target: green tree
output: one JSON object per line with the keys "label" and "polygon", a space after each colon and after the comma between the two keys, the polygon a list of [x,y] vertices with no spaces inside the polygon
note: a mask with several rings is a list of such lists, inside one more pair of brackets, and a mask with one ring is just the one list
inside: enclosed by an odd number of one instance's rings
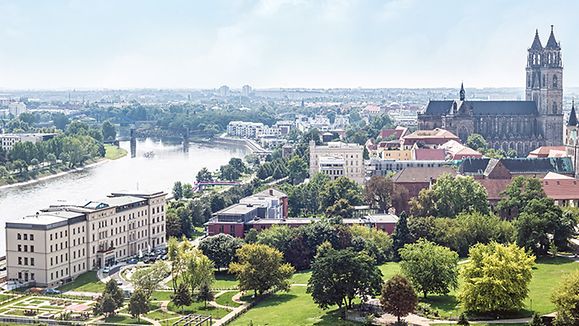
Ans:
{"label": "green tree", "polygon": [[52,119],[53,123],[56,128],[61,130],[64,131],[69,123],[70,122],[67,116],[63,113],[59,113],[61,112],[57,113],[53,113],[52,115]]}
{"label": "green tree", "polygon": [[117,308],[121,307],[123,305],[125,297],[122,289],[120,289],[115,280],[111,278],[105,285],[105,289],[103,293],[103,297],[107,294],[108,294],[112,297],[115,302]]}
{"label": "green tree", "polygon": [[207,301],[209,301],[213,300],[214,296],[208,284],[203,284],[199,289],[199,291],[197,295],[197,300],[199,301],[203,301],[206,309],[207,305]]}
{"label": "green tree", "polygon": [[188,198],[189,199],[193,197],[193,189],[191,184],[190,183],[186,183],[182,185],[182,194],[184,198]]}
{"label": "green tree", "polygon": [[467,139],[466,146],[467,146],[475,150],[482,152],[486,151],[488,148],[488,144],[487,142],[482,135],[474,133],[469,135]]}
{"label": "green tree", "polygon": [[245,172],[247,168],[243,162],[243,160],[239,158],[231,158],[229,161],[228,165],[232,167],[240,173],[244,173]]}
{"label": "green tree", "polygon": [[116,138],[116,127],[109,121],[105,121],[102,125],[102,133],[104,141],[114,141]]}
{"label": "green tree", "polygon": [[181,200],[179,199],[183,198],[183,191],[182,184],[180,181],[176,181],[174,184],[173,189],[173,197],[177,200]]}
{"label": "green tree", "polygon": [[[504,220],[494,215],[485,215],[478,212],[472,212],[470,213],[461,213],[446,232],[448,245],[459,253],[460,256],[466,256],[470,247],[478,243],[486,244],[493,241],[501,243],[509,243],[515,241],[516,230],[513,224],[509,221]],[[441,231],[439,226],[437,231]]]}
{"label": "green tree", "polygon": [[224,234],[217,234],[217,235],[206,237],[199,244],[199,248],[209,259],[213,261],[217,269],[227,268],[234,259],[236,254],[237,249],[241,248],[242,241],[230,235]]}
{"label": "green tree", "polygon": [[198,171],[196,178],[196,181],[199,182],[209,182],[213,181],[213,177],[211,172],[206,168],[205,167]]}
{"label": "green tree", "polygon": [[551,297],[552,302],[556,305],[557,315],[556,325],[577,325],[579,322],[579,271],[574,271],[564,278],[564,279],[553,293]]}
{"label": "green tree", "polygon": [[[189,306],[192,302],[191,294],[189,290],[189,288],[186,283],[181,283],[178,287],[176,292],[171,296],[171,300],[176,307],[178,307]],[[183,311],[183,308],[180,309]]]}
{"label": "green tree", "polygon": [[119,308],[115,300],[110,294],[106,293],[100,298],[98,306],[100,311],[100,313],[105,314],[106,317],[109,317],[115,314],[115,310]]}
{"label": "green tree", "polygon": [[274,226],[270,228],[263,230],[257,234],[257,243],[263,244],[269,246],[278,250],[283,253],[287,252],[289,245],[293,238],[295,238],[298,231],[299,230],[283,225],[279,226]]}
{"label": "green tree", "polygon": [[501,194],[501,198],[497,205],[497,210],[504,212],[507,216],[516,218],[527,206],[531,200],[536,199],[544,198],[546,197],[540,180],[536,178],[530,178],[523,176],[518,176],[513,178],[511,182]]}
{"label": "green tree", "polygon": [[185,268],[181,274],[181,276],[185,282],[191,287],[191,293],[193,293],[200,287],[205,285],[210,286],[214,280],[214,263],[206,256],[202,254],[200,250],[194,248],[194,249],[181,253],[185,256],[183,257]]}
{"label": "green tree", "polygon": [[471,177],[457,176],[452,176],[449,174],[444,174],[439,177],[431,188],[421,190],[418,197],[411,200],[411,211],[413,215],[418,216],[453,217],[457,216],[460,212],[472,212],[477,211],[488,215],[489,208],[486,189]]}
{"label": "green tree", "polygon": [[128,308],[130,313],[134,318],[138,318],[139,323],[140,321],[140,315],[145,314],[149,311],[149,296],[140,290],[136,290],[131,296],[129,300],[129,306]]}
{"label": "green tree", "polygon": [[321,196],[321,204],[320,209],[323,211],[337,202],[338,200],[343,199],[347,201],[350,205],[354,206],[362,204],[362,190],[358,184],[354,181],[346,177],[340,177],[335,180],[330,182],[324,189],[322,189],[319,195]]}
{"label": "green tree", "polygon": [[352,218],[354,213],[354,208],[347,200],[342,198],[337,201],[326,209],[325,213],[327,217],[334,218],[344,219],[345,218]]}
{"label": "green tree", "polygon": [[532,318],[529,322],[528,325],[531,326],[545,326],[545,325],[541,319],[540,315],[536,313],[534,313]]}
{"label": "green tree", "polygon": [[395,227],[392,238],[393,238],[393,255],[395,260],[398,261],[400,260],[399,250],[412,241],[411,235],[408,226],[407,215],[404,211],[400,215]]}
{"label": "green tree", "polygon": [[[356,225],[349,228],[352,235],[352,243],[355,250],[360,251],[364,251],[375,260],[377,264],[381,264],[391,259],[392,258],[393,244],[392,238],[384,231],[360,225]],[[356,247],[357,239],[362,239],[362,246]]]}
{"label": "green tree", "polygon": [[378,176],[374,176],[366,182],[365,189],[365,197],[366,203],[372,207],[377,209],[381,212],[386,212],[391,205],[392,201],[393,185],[392,179],[388,177]]}
{"label": "green tree", "polygon": [[451,289],[455,289],[458,284],[458,254],[450,249],[435,244],[424,239],[420,239],[415,244],[406,244],[399,252],[402,260],[400,264],[402,272],[412,283],[414,287],[417,291],[422,292],[425,299],[429,293],[442,294],[447,294]]}
{"label": "green tree", "polygon": [[239,262],[234,262],[229,265],[230,272],[236,275],[239,282],[239,286],[240,290],[245,291],[253,290],[255,295],[260,296],[271,289],[288,291],[290,286],[289,280],[295,269],[289,264],[283,262],[283,254],[277,250],[266,245],[260,244],[246,244],[237,250],[237,257]]}
{"label": "green tree", "polygon": [[489,244],[478,244],[472,247],[469,252],[469,261],[462,265],[461,272],[463,282],[458,295],[460,301],[465,310],[480,313],[514,311],[522,308],[524,300],[528,294],[535,257],[526,253],[524,249],[519,247],[514,244],[504,245],[493,242]]}
{"label": "green tree", "polygon": [[234,181],[239,179],[241,175],[241,172],[232,166],[228,164],[220,167],[220,172],[221,178],[225,180]]}
{"label": "green tree", "polygon": [[352,308],[353,301],[357,296],[365,300],[367,296],[372,296],[378,294],[382,277],[382,273],[374,264],[374,260],[365,253],[357,253],[350,249],[336,250],[327,242],[318,248],[318,252],[312,264],[312,275],[308,283],[307,292],[311,294],[314,301],[323,309],[325,309],[332,305],[337,305],[341,310],[343,307],[342,316],[345,317],[345,312],[347,308]]}
{"label": "green tree", "polygon": [[389,313],[397,317],[397,324],[401,326],[401,318],[415,311],[418,302],[418,298],[410,282],[404,277],[400,275],[396,275],[386,281],[382,288],[380,302],[385,312]]}
{"label": "green tree", "polygon": [[258,232],[256,229],[252,228],[246,233],[244,237],[244,241],[247,243],[256,243],[258,240]]}
{"label": "green tree", "polygon": [[470,325],[470,324],[467,318],[465,313],[464,312],[459,316],[459,320],[457,321],[457,325],[460,325],[465,326]]}
{"label": "green tree", "polygon": [[288,174],[289,180],[291,184],[298,184],[304,181],[308,174],[308,167],[306,162],[302,158],[297,155],[293,155],[287,164],[288,168]]}
{"label": "green tree", "polygon": [[133,274],[131,278],[131,282],[135,288],[143,294],[149,299],[151,295],[156,289],[158,289],[164,279],[170,274],[169,267],[164,261],[156,261],[151,267],[144,269],[143,268],[139,269]]}

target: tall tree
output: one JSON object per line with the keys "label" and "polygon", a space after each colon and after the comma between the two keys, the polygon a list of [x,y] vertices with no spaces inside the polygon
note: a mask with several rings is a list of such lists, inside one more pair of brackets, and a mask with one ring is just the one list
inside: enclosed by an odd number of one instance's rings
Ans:
{"label": "tall tree", "polygon": [[471,177],[457,176],[452,176],[449,174],[444,174],[436,180],[433,186],[429,189],[424,189],[420,191],[419,196],[411,201],[411,212],[416,216],[454,217],[463,212],[472,212],[477,211],[488,215],[489,208],[486,189]]}
{"label": "tall tree", "polygon": [[187,306],[191,304],[192,302],[191,294],[189,290],[189,288],[186,283],[181,283],[178,287],[176,292],[171,296],[171,300],[176,307],[181,307],[182,312],[183,310],[182,306]]}
{"label": "tall tree", "polygon": [[468,136],[466,146],[478,151],[483,152],[488,148],[488,144],[487,142],[482,135],[474,133]]}
{"label": "tall tree", "polygon": [[382,288],[380,300],[382,306],[385,311],[397,317],[397,324],[401,326],[401,318],[415,311],[418,301],[417,296],[411,284],[407,279],[400,275],[395,275],[384,284]]}
{"label": "tall tree", "polygon": [[308,167],[306,162],[302,158],[297,155],[293,155],[287,164],[288,170],[288,175],[290,183],[294,184],[298,184],[304,181],[308,174]]}
{"label": "tall tree", "polygon": [[440,246],[426,240],[421,239],[413,244],[407,244],[399,251],[401,259],[401,269],[403,274],[410,280],[417,291],[422,292],[425,299],[429,293],[443,294],[447,294],[451,289],[455,289],[458,285],[458,254],[445,247]]}
{"label": "tall tree", "polygon": [[350,205],[354,206],[362,204],[362,190],[360,186],[354,181],[346,177],[340,177],[335,180],[330,182],[325,188],[321,190],[320,195],[321,197],[320,208],[323,212],[327,207],[331,206],[341,199],[347,200]]}
{"label": "tall tree", "polygon": [[216,267],[219,269],[228,267],[230,263],[234,260],[236,254],[236,250],[241,247],[242,241],[230,235],[224,234],[220,234],[207,237],[199,243],[199,248],[203,253],[205,255],[214,262]]}
{"label": "tall tree", "polygon": [[199,291],[197,295],[197,300],[199,301],[203,301],[204,303],[205,309],[207,306],[207,301],[209,301],[213,300],[214,296],[209,285],[207,284],[203,284],[199,289]]}
{"label": "tall tree", "polygon": [[129,307],[128,307],[130,314],[134,317],[138,318],[138,321],[140,321],[140,315],[145,314],[149,311],[149,296],[141,290],[136,290],[131,296],[129,300]]}
{"label": "tall tree", "polygon": [[350,249],[336,250],[331,247],[330,243],[326,242],[320,247],[312,265],[312,275],[308,283],[307,292],[312,294],[313,299],[323,310],[332,305],[337,305],[341,310],[343,307],[342,315],[344,318],[346,309],[352,307],[353,301],[357,296],[365,300],[367,296],[372,296],[378,294],[379,289],[382,278],[382,273],[374,264],[374,260],[365,253],[357,253]]}
{"label": "tall tree", "polygon": [[373,208],[375,208],[382,212],[386,212],[391,205],[392,201],[393,185],[391,178],[382,176],[374,176],[366,182],[365,189],[365,199],[368,204]]}
{"label": "tall tree", "polygon": [[521,213],[531,200],[536,199],[544,198],[546,197],[540,180],[536,178],[530,178],[523,176],[514,177],[511,182],[501,194],[501,198],[497,205],[498,210],[503,212],[508,216],[516,218]]}
{"label": "tall tree", "polygon": [[116,129],[114,125],[109,121],[107,119],[102,125],[102,133],[104,141],[114,141],[116,138]]}
{"label": "tall tree", "polygon": [[163,261],[156,261],[151,267],[138,269],[131,278],[131,282],[137,290],[138,290],[148,298],[150,298],[151,294],[160,286],[162,282],[169,274],[169,266]]}
{"label": "tall tree", "polygon": [[524,249],[519,247],[514,244],[504,245],[493,242],[489,244],[479,244],[472,247],[469,252],[469,261],[461,266],[461,275],[464,281],[458,295],[460,301],[465,310],[482,313],[511,311],[520,309],[523,305],[523,300],[527,297],[529,289],[535,257],[526,253]]}
{"label": "tall tree", "polygon": [[196,178],[196,181],[199,182],[208,182],[213,181],[213,177],[211,172],[205,167],[202,168],[202,169],[198,171]]}
{"label": "tall tree", "polygon": [[399,217],[399,219],[396,224],[393,234],[393,255],[395,260],[398,261],[400,260],[399,250],[412,241],[412,238],[408,227],[407,214],[404,212],[402,212]]}
{"label": "tall tree", "polygon": [[180,181],[176,181],[174,184],[173,189],[173,196],[176,200],[180,200],[183,196],[183,191],[182,184]]}
{"label": "tall tree", "polygon": [[237,250],[238,262],[234,262],[229,265],[230,272],[236,275],[239,281],[239,286],[240,290],[248,291],[252,290],[256,295],[260,296],[272,289],[288,291],[290,285],[289,280],[295,269],[289,264],[283,262],[283,254],[277,250],[266,245],[258,244],[246,244]]}

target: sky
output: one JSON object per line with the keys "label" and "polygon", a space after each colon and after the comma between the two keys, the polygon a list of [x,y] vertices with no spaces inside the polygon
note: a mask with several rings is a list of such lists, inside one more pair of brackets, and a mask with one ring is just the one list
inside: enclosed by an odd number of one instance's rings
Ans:
{"label": "sky", "polygon": [[371,1],[341,0],[314,1],[300,0],[91,0],[0,0],[0,89],[34,89],[217,88],[223,84],[236,89],[246,84],[256,88],[294,87],[334,88],[457,87],[463,81],[466,87],[524,87],[526,55],[537,27],[544,45],[553,23],[556,39],[561,42],[564,67],[564,86],[579,86],[579,1],[551,0],[495,0],[465,1],[433,0],[393,0]]}

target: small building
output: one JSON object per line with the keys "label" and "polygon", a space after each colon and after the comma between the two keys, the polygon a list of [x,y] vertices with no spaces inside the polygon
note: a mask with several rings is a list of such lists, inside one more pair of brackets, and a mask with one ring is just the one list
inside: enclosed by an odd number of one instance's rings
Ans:
{"label": "small building", "polygon": [[3,134],[0,134],[0,148],[7,151],[11,151],[16,143],[26,142],[30,142],[35,143],[45,141],[51,139],[57,135],[56,133],[7,133]]}
{"label": "small building", "polygon": [[422,189],[427,189],[443,174],[457,175],[457,171],[450,167],[445,166],[443,167],[438,167],[406,168],[394,175],[392,179],[395,186],[405,187],[408,192],[410,197],[416,197]]}
{"label": "small building", "polygon": [[436,128],[432,130],[419,130],[412,133],[403,137],[401,143],[403,148],[409,149],[416,145],[419,147],[430,148],[439,148],[444,144],[451,140],[460,141],[459,137],[451,132],[440,128]]}

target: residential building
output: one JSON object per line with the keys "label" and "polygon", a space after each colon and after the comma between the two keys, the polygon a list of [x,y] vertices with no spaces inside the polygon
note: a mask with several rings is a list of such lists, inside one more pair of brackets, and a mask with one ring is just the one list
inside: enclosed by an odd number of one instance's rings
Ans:
{"label": "residential building", "polygon": [[[310,177],[319,172],[325,173],[332,177],[329,173],[343,173],[339,176],[344,176],[352,179],[360,184],[364,182],[364,177],[365,171],[364,166],[363,151],[364,147],[362,145],[339,142],[330,142],[326,145],[316,145],[314,141],[310,141],[309,147],[310,163]],[[331,167],[325,164],[331,164]]]}
{"label": "residential building", "polygon": [[110,265],[156,248],[165,246],[165,192],[115,192],[105,198],[80,205],[55,205],[34,214],[6,222],[6,242],[7,276],[8,280],[40,286],[56,286],[70,281],[87,271]]}
{"label": "residential building", "polygon": [[378,159],[372,158],[365,161],[365,169],[367,177],[378,176],[386,176],[393,173],[403,170],[407,168],[438,168],[452,165],[450,164],[452,163],[445,160],[431,160],[433,161],[423,160],[419,161],[415,160],[400,160]]}
{"label": "residential building", "polygon": [[17,117],[22,113],[28,112],[26,104],[22,102],[10,102],[8,105],[8,111],[12,116]]}
{"label": "residential building", "polygon": [[482,158],[483,154],[462,144],[455,140],[450,140],[443,144],[440,148],[444,149],[448,158],[452,160],[460,160],[468,158]]}
{"label": "residential building", "polygon": [[406,188],[410,198],[418,196],[419,192],[423,189],[429,188],[440,176],[444,174],[457,175],[457,171],[451,167],[447,166],[440,167],[414,167],[406,168],[396,173],[392,178],[394,185]]}
{"label": "residential building", "polygon": [[265,127],[263,123],[252,122],[238,121],[232,121],[228,123],[227,132],[228,136],[244,138],[256,139],[260,135],[262,134]]}
{"label": "residential building", "polygon": [[428,148],[435,149],[440,147],[444,144],[451,140],[459,141],[461,139],[451,132],[444,129],[437,128],[430,130],[419,130],[412,133],[403,137],[402,136],[401,145],[403,149],[410,149],[416,145],[421,148]]}
{"label": "residential building", "polygon": [[25,142],[30,142],[35,143],[48,140],[56,136],[56,133],[7,133],[3,134],[0,134],[0,148],[7,151],[11,151],[16,143]]}
{"label": "residential building", "polygon": [[242,96],[247,97],[249,97],[252,93],[252,87],[248,85],[244,85],[241,90],[241,92]]}

